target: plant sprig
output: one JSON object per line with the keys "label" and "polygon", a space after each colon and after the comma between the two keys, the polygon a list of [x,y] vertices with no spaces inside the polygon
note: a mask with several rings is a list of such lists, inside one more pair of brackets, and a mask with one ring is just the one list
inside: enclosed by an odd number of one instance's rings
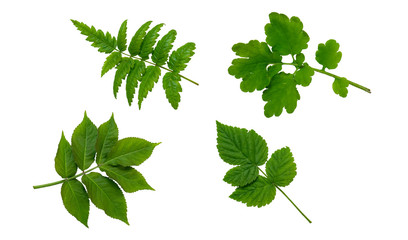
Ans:
{"label": "plant sprig", "polygon": [[[140,190],[154,190],[146,181],[142,174],[131,166],[137,166],[141,164],[150,157],[154,149],[159,143],[152,143],[140,138],[125,138],[118,141],[118,129],[112,114],[111,118],[97,128],[87,116],[86,111],[82,122],[77,126],[72,135],[71,144],[66,139],[63,132],[59,143],[55,159],[55,171],[64,179],[57,181],[32,187],[36,189],[62,184],[61,191],[61,196],[66,210],[88,228],[89,204],[89,198],[95,206],[103,210],[109,216],[120,220],[128,224],[126,201],[122,191],[119,186],[126,192],[131,193]],[[108,176],[104,176],[97,172],[92,172],[98,168]],[[91,165],[96,161],[96,166],[91,168]],[[83,172],[76,175],[78,169]],[[81,182],[76,179],[81,176]]]}
{"label": "plant sprig", "polygon": [[[148,21],[140,27],[127,45],[127,19],[122,23],[118,33],[117,38],[112,36],[109,32],[104,33],[102,30],[98,30],[93,26],[89,27],[84,23],[75,20],[71,20],[77,28],[83,35],[87,36],[86,40],[92,43],[92,46],[98,48],[98,51],[109,54],[102,68],[101,75],[102,76],[112,69],[116,68],[113,87],[114,98],[117,98],[117,94],[121,85],[123,80],[126,79],[126,94],[129,106],[131,106],[137,88],[139,88],[138,96],[138,105],[140,110],[142,103],[159,79],[161,75],[161,70],[167,71],[163,78],[163,86],[167,98],[169,102],[174,109],[178,108],[180,100],[180,93],[182,89],[180,81],[184,79],[198,86],[198,83],[180,74],[180,72],[184,70],[194,54],[195,47],[195,43],[189,42],[170,53],[177,34],[176,30],[171,30],[158,41],[159,33],[164,24],[158,24],[149,30],[152,21]],[[128,49],[128,53],[124,52]]]}
{"label": "plant sprig", "polygon": [[[223,180],[233,186],[237,187],[230,197],[235,200],[244,203],[248,206],[254,206],[261,207],[271,203],[275,197],[277,189],[284,195],[309,223],[312,222],[283,191],[281,188],[289,185],[297,174],[294,159],[289,147],[285,147],[275,151],[268,161],[268,148],[264,139],[253,130],[248,131],[247,129],[234,127],[225,125],[217,121],[217,149],[222,160],[227,163],[235,166],[227,172]],[[266,173],[259,167],[265,164]],[[258,173],[262,172],[263,176]]]}
{"label": "plant sprig", "polygon": [[[285,107],[287,113],[293,113],[297,106],[297,101],[300,100],[300,95],[297,89],[298,84],[304,87],[309,86],[312,80],[312,76],[317,72],[331,77],[335,80],[332,85],[333,91],[341,97],[346,97],[348,93],[348,86],[351,85],[368,93],[372,93],[370,89],[340,76],[334,74],[327,71],[327,69],[335,69],[341,60],[342,54],[339,50],[339,45],[335,40],[331,39],[324,43],[319,44],[315,58],[318,63],[322,65],[321,69],[312,67],[305,61],[305,57],[302,51],[308,48],[309,36],[303,29],[303,25],[299,18],[295,16],[289,19],[286,15],[273,12],[269,15],[270,23],[265,25],[266,42],[261,42],[257,40],[252,40],[247,43],[237,43],[231,48],[240,58],[234,59],[228,70],[230,75],[242,80],[240,87],[243,92],[263,91],[262,99],[267,102],[264,108],[265,117],[280,116]],[[295,71],[291,73],[282,72],[282,65],[290,65],[295,67]],[[291,55],[292,62],[282,62],[282,56]]]}

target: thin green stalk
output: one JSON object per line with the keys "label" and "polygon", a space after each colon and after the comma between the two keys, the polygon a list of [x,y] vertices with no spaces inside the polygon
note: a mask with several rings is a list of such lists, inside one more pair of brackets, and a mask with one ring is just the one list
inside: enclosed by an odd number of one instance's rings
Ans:
{"label": "thin green stalk", "polygon": [[99,165],[95,167],[87,170],[72,177],[68,178],[58,181],[45,184],[40,185],[36,185],[32,187],[35,189],[37,189],[51,186],[60,184],[70,180],[75,179],[78,177],[79,177],[96,169],[101,166]]}
{"label": "thin green stalk", "polygon": [[[138,57],[129,55],[129,54],[121,52],[122,54],[132,58],[136,58],[135,59],[143,61],[149,64],[157,66],[167,71],[172,72],[173,72],[172,70],[163,66],[158,65],[152,62],[145,60],[142,59]],[[199,84],[196,82],[178,73],[177,74],[182,78],[183,78],[188,81],[198,86]],[[121,51],[117,50],[115,50],[119,52]]]}

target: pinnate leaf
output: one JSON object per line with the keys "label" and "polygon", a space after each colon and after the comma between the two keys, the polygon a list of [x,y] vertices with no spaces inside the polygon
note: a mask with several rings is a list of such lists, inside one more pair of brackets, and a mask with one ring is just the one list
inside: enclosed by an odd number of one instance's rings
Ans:
{"label": "pinnate leaf", "polygon": [[338,51],[340,46],[335,40],[331,39],[324,44],[322,43],[321,42],[318,46],[318,50],[316,52],[316,61],[321,64],[324,68],[333,69],[337,68],[338,64],[340,61],[342,57],[342,52]]}
{"label": "pinnate leaf", "polygon": [[143,139],[139,138],[125,138],[118,141],[113,147],[108,155],[106,160],[102,162],[110,165],[133,166],[138,166],[151,156],[153,149],[160,143],[152,143]]}
{"label": "pinnate leaf", "polygon": [[139,110],[141,107],[141,105],[145,97],[146,98],[148,94],[148,92],[152,91],[153,88],[155,83],[157,83],[160,76],[161,72],[160,68],[156,66],[148,66],[146,69],[145,73],[142,78],[141,81],[140,88],[139,86],[138,100]]}
{"label": "pinnate leaf", "polygon": [[168,66],[173,72],[178,73],[182,71],[187,67],[187,63],[191,60],[191,58],[194,54],[195,47],[195,43],[189,42],[172,52],[172,54],[171,54],[168,62]]}
{"label": "pinnate leaf", "polygon": [[226,174],[223,180],[233,186],[244,186],[252,182],[258,177],[259,173],[259,171],[256,165],[250,164],[245,164],[243,165],[237,166],[229,170]]}
{"label": "pinnate leaf", "polygon": [[55,159],[55,168],[57,173],[63,178],[68,178],[74,176],[77,171],[77,166],[74,160],[73,154],[72,151],[71,146],[67,140],[66,139],[63,132],[62,133],[61,138],[59,144],[58,143],[58,148]]}
{"label": "pinnate leaf", "polygon": [[312,76],[314,75],[314,71],[306,62],[301,68],[294,73],[294,78],[297,84],[304,86],[304,87],[309,86],[312,80]]}
{"label": "pinnate leaf", "polygon": [[120,51],[125,51],[127,47],[127,38],[126,40],[127,34],[127,20],[125,20],[121,25],[121,26],[118,33],[117,45]]}
{"label": "pinnate leaf", "polygon": [[[267,69],[268,65],[281,62],[282,58],[281,56],[275,53],[272,53],[266,43],[255,40],[251,40],[246,44],[242,43],[238,43],[233,46],[232,49],[236,54],[243,58],[238,58],[233,60],[231,65],[228,70],[229,74],[235,76],[237,79],[242,78],[242,81],[240,86],[242,91],[247,92],[252,92],[255,90],[261,90],[265,88],[269,83],[271,79]],[[278,72],[282,68],[278,65]]]}
{"label": "pinnate leaf", "polygon": [[163,24],[159,24],[152,28],[146,35],[141,45],[139,56],[143,59],[148,59],[150,54],[153,52],[153,48],[159,35],[158,33],[164,24],[162,23]]}
{"label": "pinnate leaf", "polygon": [[182,88],[180,84],[181,79],[179,74],[171,72],[168,72],[164,75],[163,80],[163,87],[165,91],[166,97],[171,105],[174,109],[177,109],[181,98],[179,93],[182,92]]}
{"label": "pinnate leaf", "polygon": [[117,70],[115,74],[113,89],[113,91],[115,98],[117,98],[117,94],[120,86],[121,86],[122,82],[122,80],[126,78],[126,77],[133,65],[133,59],[129,58],[123,58],[121,62],[119,64]]}
{"label": "pinnate leaf", "polygon": [[65,207],[69,213],[75,217],[78,221],[82,223],[87,227],[88,227],[87,221],[88,223],[89,209],[90,205],[88,195],[83,185],[76,179],[71,179],[73,180],[66,181],[62,184],[61,193],[62,200]]}
{"label": "pinnate leaf", "polygon": [[71,141],[72,143],[72,148],[74,159],[77,165],[81,170],[85,170],[91,166],[94,160],[96,149],[95,147],[97,139],[98,131],[96,127],[92,122],[87,116],[85,111],[83,120],[76,128],[73,133]]}
{"label": "pinnate leaf", "polygon": [[116,49],[116,40],[114,36],[113,38],[109,32],[105,33],[101,30],[96,30],[94,26],[90,27],[83,23],[75,20],[71,20],[72,22],[83,35],[87,36],[86,40],[92,43],[91,45],[94,47],[98,48],[98,52],[110,53]]}
{"label": "pinnate leaf", "polygon": [[123,194],[121,190],[115,182],[108,178],[103,176],[100,173],[92,172],[88,174],[82,176],[82,181],[86,187],[89,197],[95,206],[103,210],[109,216],[113,218],[118,219],[128,224],[127,213],[127,208],[126,201]]}
{"label": "pinnate leaf", "polygon": [[296,175],[296,165],[292,154],[289,148],[285,147],[274,152],[271,157],[266,164],[266,169],[267,177],[275,184],[282,187],[289,185],[293,180]]}
{"label": "pinnate leaf", "polygon": [[230,196],[230,198],[243,203],[246,203],[247,206],[254,206],[261,207],[266,205],[272,202],[275,197],[276,193],[276,189],[274,185],[267,179],[259,175],[255,181],[247,185],[242,187],[238,187]]}
{"label": "pinnate leaf", "polygon": [[169,53],[173,46],[172,44],[175,40],[176,38],[176,34],[177,34],[175,30],[171,30],[159,40],[153,52],[152,57],[152,61],[158,65],[164,65],[169,57]]}
{"label": "pinnate leaf", "polygon": [[134,60],[134,64],[127,77],[126,84],[126,94],[129,106],[131,106],[134,97],[135,91],[138,86],[138,81],[141,81],[142,77],[144,74],[146,69],[144,61]]}
{"label": "pinnate leaf", "polygon": [[154,190],[146,181],[142,174],[135,169],[131,167],[113,166],[107,165],[101,166],[101,170],[106,172],[108,176],[117,182],[121,186],[124,191],[130,193],[135,192],[139,190]]}
{"label": "pinnate leaf", "polygon": [[119,64],[122,59],[122,54],[119,52],[115,52],[117,51],[113,52],[109,55],[104,63],[104,64],[102,68],[101,75],[102,76],[117,65],[118,64]]}
{"label": "pinnate leaf", "polygon": [[335,79],[332,85],[333,91],[337,94],[342,97],[346,97],[348,93],[348,89],[347,88],[349,85],[349,81],[345,78],[335,78]]}
{"label": "pinnate leaf", "polygon": [[269,15],[270,23],[266,24],[265,28],[265,32],[267,36],[266,41],[268,45],[272,46],[272,51],[277,53],[281,55],[293,55],[301,53],[302,50],[307,48],[309,46],[307,44],[310,39],[307,33],[303,29],[303,25],[299,18],[294,16],[289,19],[286,15],[273,12]]}
{"label": "pinnate leaf", "polygon": [[102,162],[106,159],[108,154],[112,148],[116,143],[118,140],[118,128],[115,122],[113,114],[112,114],[111,118],[106,122],[101,125],[98,129],[98,135],[96,143],[96,149],[97,155],[96,162],[98,163]]}
{"label": "pinnate leaf", "polygon": [[140,27],[132,38],[130,43],[129,44],[128,50],[131,55],[131,56],[135,56],[139,54],[140,53],[140,49],[144,38],[149,27],[152,22],[153,21],[148,21],[145,23]]}

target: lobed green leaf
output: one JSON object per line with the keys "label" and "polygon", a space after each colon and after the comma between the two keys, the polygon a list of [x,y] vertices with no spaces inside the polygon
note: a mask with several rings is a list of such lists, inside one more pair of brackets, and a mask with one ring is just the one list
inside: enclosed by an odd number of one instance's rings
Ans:
{"label": "lobed green leaf", "polygon": [[312,76],[314,75],[314,71],[307,63],[303,63],[305,64],[297,70],[294,74],[294,78],[297,84],[304,86],[304,87],[309,86],[312,80]]}
{"label": "lobed green leaf", "polygon": [[158,33],[163,25],[165,24],[161,23],[163,24],[159,24],[152,28],[145,36],[141,45],[139,56],[144,60],[148,59],[150,54],[153,52],[153,48],[159,35]]}
{"label": "lobed green leaf", "polygon": [[289,147],[285,147],[274,152],[271,157],[266,164],[266,169],[267,177],[275,184],[282,187],[289,185],[293,180],[297,173],[296,170],[296,165],[292,154]]}
{"label": "lobed green leaf", "polygon": [[96,151],[97,155],[96,162],[97,163],[103,162],[107,157],[108,154],[111,150],[113,146],[117,143],[118,139],[118,128],[115,122],[113,114],[112,114],[111,118],[106,122],[101,125],[98,129],[98,135],[96,143]]}
{"label": "lobed green leaf", "polygon": [[165,91],[166,97],[171,105],[174,109],[177,109],[181,98],[179,93],[182,92],[182,88],[180,84],[181,79],[179,74],[171,72],[168,72],[164,75],[163,80],[163,87]]}
{"label": "lobed green leaf", "polygon": [[71,179],[73,180],[66,181],[62,184],[61,193],[62,200],[65,207],[68,212],[76,218],[76,219],[87,227],[88,227],[89,208],[90,206],[88,195],[83,185],[76,179]]}
{"label": "lobed green leaf", "polygon": [[90,27],[83,23],[75,20],[71,20],[72,22],[83,35],[87,36],[86,40],[92,43],[91,45],[94,47],[98,48],[98,52],[110,53],[116,49],[116,41],[115,37],[112,37],[110,33],[106,31],[106,35],[102,30],[96,30],[94,26]]}
{"label": "lobed green leaf", "polygon": [[101,77],[110,70],[115,67],[115,66],[121,62],[122,58],[122,54],[119,52],[115,52],[117,51],[113,52],[106,58],[106,60],[102,68],[101,75]]}
{"label": "lobed green leaf", "polygon": [[127,47],[127,38],[126,40],[127,34],[127,20],[125,20],[121,25],[121,26],[118,33],[117,44],[119,50],[121,51],[125,51]]}
{"label": "lobed green leaf", "polygon": [[74,160],[73,154],[72,151],[71,146],[67,140],[66,139],[63,132],[62,133],[61,138],[58,147],[55,159],[55,169],[58,174],[63,178],[68,178],[74,176],[77,171],[77,166]]}
{"label": "lobed green leaf", "polygon": [[134,60],[134,64],[127,77],[126,84],[126,94],[129,106],[131,106],[134,97],[135,91],[138,86],[138,81],[141,81],[142,77],[145,74],[146,68],[144,61]]}
{"label": "lobed green leaf", "polygon": [[159,78],[161,74],[161,71],[159,67],[155,66],[148,66],[146,69],[145,73],[142,77],[140,87],[139,86],[138,100],[139,110],[141,107],[141,105],[145,97],[146,98],[148,94],[148,92],[152,91],[153,88],[155,83],[157,83]]}
{"label": "lobed green leaf", "polygon": [[177,32],[175,30],[171,30],[159,40],[153,52],[152,57],[152,61],[158,65],[164,65],[169,57],[169,53],[173,46],[172,43],[175,41]]}
{"label": "lobed green leaf", "polygon": [[332,85],[333,91],[340,96],[344,98],[345,97],[347,97],[348,91],[347,87],[349,86],[349,81],[345,78],[335,78],[335,79]]}
{"label": "lobed green leaf", "polygon": [[233,186],[244,186],[252,182],[258,177],[259,173],[258,167],[256,165],[250,164],[245,164],[243,165],[237,166],[229,170],[226,174],[223,180]]}
{"label": "lobed green leaf", "polygon": [[182,71],[187,67],[187,63],[191,60],[191,58],[194,54],[195,47],[195,43],[189,42],[172,52],[172,54],[171,54],[168,62],[168,66],[173,72],[178,73]]}
{"label": "lobed green leaf", "polygon": [[122,60],[119,64],[117,68],[117,70],[115,74],[113,89],[114,97],[117,98],[117,94],[120,86],[121,86],[123,78],[124,79],[125,79],[133,65],[134,62],[133,59],[129,58],[122,58]]}
{"label": "lobed green leaf", "polygon": [[119,184],[125,192],[131,193],[134,192],[141,190],[154,190],[146,181],[142,174],[135,169],[131,167],[129,167],[104,165],[100,167],[101,170],[106,172],[108,176],[114,180],[119,183]]}
{"label": "lobed green leaf", "polygon": [[130,43],[129,44],[128,50],[131,55],[131,56],[135,56],[139,54],[140,53],[140,49],[144,38],[149,27],[152,22],[153,21],[148,21],[145,23],[140,27],[132,38]]}
{"label": "lobed green leaf", "polygon": [[318,50],[316,52],[316,61],[321,64],[324,68],[333,69],[337,68],[338,64],[340,61],[342,57],[342,52],[338,51],[340,46],[335,40],[331,39],[324,44],[322,43],[321,42],[318,46]]}
{"label": "lobed green leaf", "polygon": [[261,207],[266,205],[272,202],[275,197],[276,193],[276,189],[274,185],[267,179],[259,175],[256,180],[250,184],[242,187],[238,187],[230,196],[230,198],[243,203],[246,203],[247,206],[254,206]]}

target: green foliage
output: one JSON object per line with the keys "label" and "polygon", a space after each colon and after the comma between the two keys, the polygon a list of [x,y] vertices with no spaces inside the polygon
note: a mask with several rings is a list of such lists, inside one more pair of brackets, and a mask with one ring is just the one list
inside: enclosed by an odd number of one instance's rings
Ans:
{"label": "green foliage", "polygon": [[[243,92],[263,91],[262,98],[266,103],[264,109],[265,117],[280,116],[284,109],[289,113],[293,113],[297,106],[297,101],[301,99],[297,88],[300,86],[306,87],[310,85],[315,72],[321,73],[334,78],[333,89],[335,93],[343,97],[347,96],[347,87],[351,85],[367,92],[371,93],[370,89],[360,85],[351,81],[328,72],[324,69],[332,69],[336,68],[341,59],[342,54],[339,50],[339,44],[334,40],[329,40],[324,44],[319,44],[316,54],[316,60],[323,66],[323,70],[312,67],[305,61],[305,57],[302,51],[308,48],[309,36],[303,29],[303,24],[298,17],[292,17],[289,19],[286,15],[273,12],[269,15],[270,22],[265,25],[266,42],[261,42],[257,40],[252,40],[247,43],[238,43],[233,45],[232,49],[239,58],[233,59],[232,63],[228,70],[229,74],[238,79],[242,79],[240,87]],[[286,72],[282,68],[283,64],[295,67],[293,72]],[[293,62],[283,62],[281,57],[291,55]]]}
{"label": "green foliage", "polygon": [[[126,79],[126,95],[129,106],[131,106],[137,88],[139,88],[138,99],[139,110],[143,101],[147,96],[149,92],[153,90],[155,82],[157,83],[161,75],[161,68],[169,73],[165,80],[163,76],[163,87],[166,93],[166,97],[173,108],[177,109],[179,105],[181,88],[180,81],[182,78],[197,85],[197,83],[179,73],[184,70],[194,54],[195,44],[191,42],[185,44],[170,54],[177,34],[176,30],[171,30],[160,39],[160,31],[164,24],[158,24],[149,30],[152,21],[145,22],[136,32],[131,39],[129,45],[127,45],[127,19],[122,23],[119,30],[117,38],[111,36],[109,32],[104,33],[102,30],[97,30],[92,26],[90,27],[81,22],[71,20],[78,29],[83,35],[87,36],[86,40],[92,43],[100,52],[109,53],[102,67],[101,76],[105,75],[110,69],[116,68],[116,73],[114,79],[113,89],[114,97],[117,98],[117,94],[122,84],[123,79]],[[146,66],[146,63],[153,66]],[[128,49],[128,53],[124,52]]]}
{"label": "green foliage", "polygon": [[[125,138],[118,141],[118,129],[113,116],[106,122],[102,124],[97,128],[87,116],[85,112],[83,120],[74,131],[72,138],[72,147],[62,134],[58,147],[55,159],[55,167],[56,171],[63,179],[63,180],[41,185],[34,186],[35,189],[56,185],[62,183],[61,194],[64,205],[68,212],[76,218],[81,223],[88,227],[89,205],[89,198],[95,206],[101,209],[109,216],[120,220],[128,224],[126,201],[121,189],[126,192],[130,193],[142,190],[154,190],[146,181],[142,174],[131,166],[138,166],[150,157],[154,149],[159,143],[152,143],[140,138]],[[104,176],[97,172],[92,172],[98,168],[108,176]],[[95,159],[95,154],[97,166],[90,168]],[[82,172],[76,175],[77,168],[81,168]],[[76,179],[82,176],[82,183]]]}
{"label": "green foliage", "polygon": [[[283,193],[302,215],[310,222],[311,222],[287,196],[280,187],[288,186],[293,180],[296,175],[296,165],[290,149],[286,147],[275,151],[268,161],[268,148],[264,139],[253,130],[248,131],[247,129],[234,127],[225,125],[217,121],[217,149],[222,160],[227,163],[233,165],[237,165],[228,171],[224,177],[224,181],[238,188],[229,197],[235,200],[244,203],[248,206],[254,206],[261,207],[271,203],[274,199],[276,194],[276,189]],[[266,163],[266,173],[259,167]],[[264,176],[259,176],[261,172]]]}

